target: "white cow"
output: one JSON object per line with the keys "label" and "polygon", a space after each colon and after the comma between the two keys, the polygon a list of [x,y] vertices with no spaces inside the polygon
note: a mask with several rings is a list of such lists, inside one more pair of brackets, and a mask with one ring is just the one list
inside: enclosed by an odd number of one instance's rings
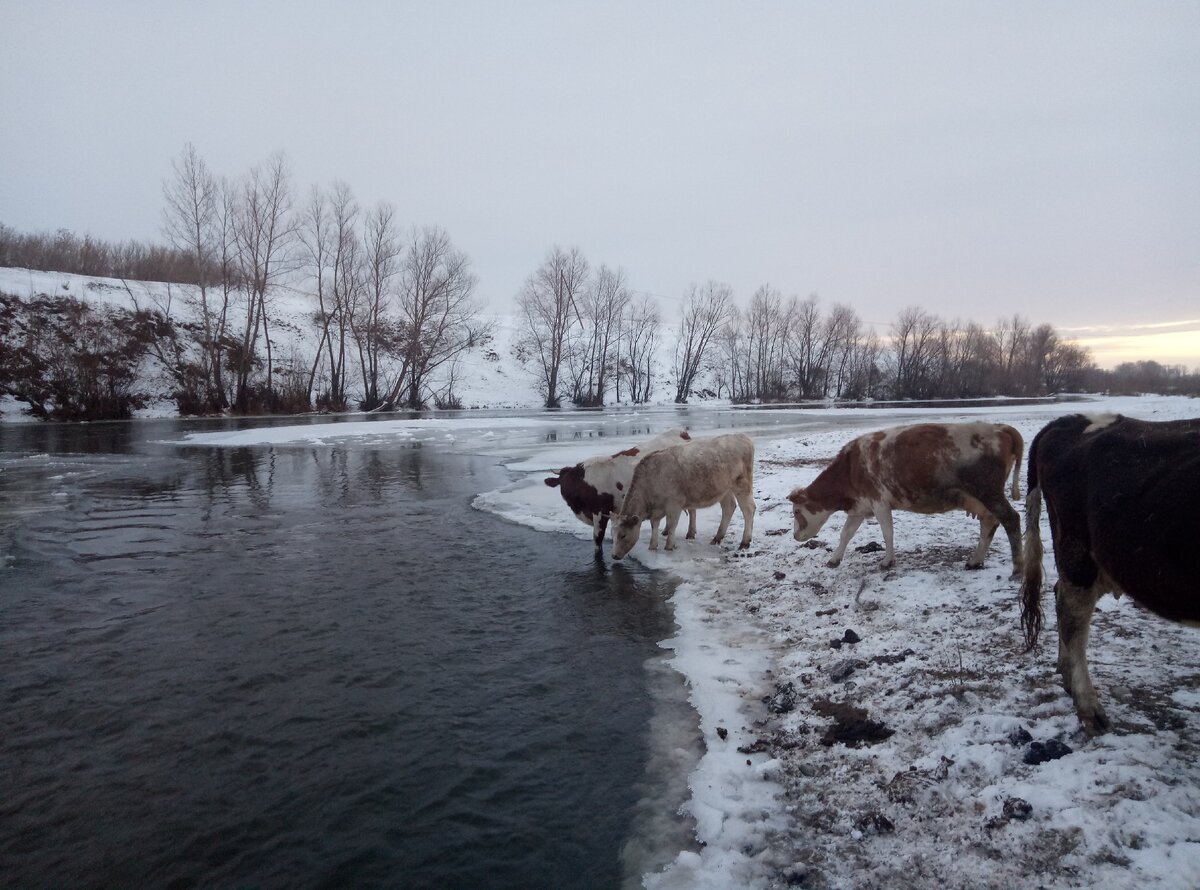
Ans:
{"label": "white cow", "polygon": [[675,549],[675,529],[682,511],[710,506],[719,502],[722,509],[721,523],[711,543],[717,544],[725,537],[735,504],[741,509],[745,529],[738,549],[748,548],[752,533],[755,505],[752,494],[754,451],[753,441],[742,433],[695,440],[685,448],[671,448],[645,456],[636,467],[630,487],[616,522],[613,559],[621,559],[638,541],[642,521],[651,520],[650,549],[658,549],[658,520],[666,518],[666,550]]}

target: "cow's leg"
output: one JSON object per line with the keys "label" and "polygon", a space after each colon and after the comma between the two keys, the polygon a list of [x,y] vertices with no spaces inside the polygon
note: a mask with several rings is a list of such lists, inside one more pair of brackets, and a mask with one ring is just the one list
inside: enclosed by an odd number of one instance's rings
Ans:
{"label": "cow's leg", "polygon": [[658,524],[662,516],[651,514],[649,521],[651,532],[651,536],[648,545],[648,550],[658,550],[659,535]]}
{"label": "cow's leg", "polygon": [[665,550],[670,551],[676,549],[675,539],[676,529],[682,512],[681,508],[672,507],[667,508],[665,525],[666,533],[666,539]]}
{"label": "cow's leg", "polygon": [[717,531],[710,544],[719,544],[723,539],[726,534],[737,503],[736,499],[732,493],[727,493],[720,501],[722,514],[719,526]]}
{"label": "cow's leg", "polygon": [[[1005,496],[1002,490],[993,497],[982,498],[981,502],[1005,530],[1009,540],[1013,567],[1012,572],[1014,577],[1021,575],[1024,569],[1023,550],[1019,515]],[[994,525],[986,543],[989,547],[995,531]],[[986,553],[986,546],[980,553],[980,565]],[[981,516],[981,546],[982,544],[982,526],[983,520]],[[975,568],[968,562],[968,567]]]}
{"label": "cow's leg", "polygon": [[880,568],[889,568],[895,566],[895,558],[893,542],[893,528],[891,508],[885,504],[879,504],[874,507],[874,514],[879,524],[884,541],[885,549],[885,556],[880,564]]}
{"label": "cow's leg", "polygon": [[687,510],[689,519],[688,530],[686,534],[686,539],[695,539],[697,535],[697,511],[694,507]]}
{"label": "cow's leg", "polygon": [[1100,595],[1092,589],[1078,587],[1060,578],[1055,587],[1059,637],[1058,669],[1061,674],[1064,688],[1072,696],[1080,722],[1088,733],[1095,734],[1105,732],[1111,725],[1101,705],[1089,675],[1086,652],[1093,612]]}
{"label": "cow's leg", "polygon": [[830,567],[837,567],[840,563],[850,541],[864,520],[866,515],[854,513],[848,513],[837,548],[826,564]]}
{"label": "cow's leg", "polygon": [[979,516],[980,530],[979,540],[976,549],[967,559],[966,568],[971,569],[982,569],[996,530],[999,526],[999,522],[988,512],[984,512]]}
{"label": "cow's leg", "polygon": [[610,517],[606,514],[600,514],[598,513],[593,516],[593,525],[595,552],[596,557],[602,557],[603,551],[603,542]]}
{"label": "cow's leg", "polygon": [[739,545],[739,549],[749,549],[753,528],[756,505],[751,491],[747,490],[735,493],[738,506],[743,516],[744,526],[744,531],[742,539]]}

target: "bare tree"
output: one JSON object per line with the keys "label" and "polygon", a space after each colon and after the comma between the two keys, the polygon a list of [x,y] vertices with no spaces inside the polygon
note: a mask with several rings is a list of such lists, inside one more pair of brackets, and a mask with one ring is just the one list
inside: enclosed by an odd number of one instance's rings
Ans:
{"label": "bare tree", "polygon": [[892,346],[893,380],[894,395],[898,398],[929,398],[936,373],[936,361],[938,356],[940,320],[934,315],[916,306],[902,310],[893,326]]}
{"label": "bare tree", "polygon": [[842,304],[833,304],[824,324],[825,330],[825,341],[828,345],[829,356],[824,387],[820,397],[845,398],[853,375],[853,365],[856,349],[862,338],[862,323],[853,309]]}
{"label": "bare tree", "polygon": [[657,305],[651,296],[643,295],[641,299],[627,305],[622,315],[619,343],[620,354],[618,380],[617,399],[620,399],[620,380],[623,376],[627,381],[631,402],[644,403],[649,401],[653,388],[652,371],[659,339],[660,319]]}
{"label": "bare tree", "polygon": [[881,387],[882,375],[880,368],[880,358],[883,351],[877,335],[872,330],[856,339],[850,364],[850,372],[847,385],[840,393],[841,398],[856,399],[867,399],[876,398]]}
{"label": "bare tree", "polygon": [[850,379],[856,342],[862,336],[862,323],[850,307],[835,304],[823,319],[819,309],[819,297],[813,294],[803,301],[793,300],[788,312],[787,339],[787,362],[797,397],[803,399],[821,399],[830,395],[841,396]]}
{"label": "bare tree", "polygon": [[[199,294],[196,305],[202,330],[199,354],[200,375],[203,381],[203,404],[194,407],[201,411],[222,411],[226,406],[225,389],[222,377],[222,358],[228,313],[228,290],[219,298],[211,292],[211,277],[219,248],[219,184],[192,144],[186,143],[178,159],[172,160],[172,175],[162,186],[164,201],[163,228],[172,245],[190,257]],[[85,239],[84,254],[96,253]]]}
{"label": "bare tree", "polygon": [[[1095,367],[1090,352],[1087,348],[1071,341],[1059,341],[1048,356],[1043,370],[1045,391],[1055,393],[1082,389],[1085,377],[1090,372],[1095,372]],[[1184,369],[1180,365],[1177,369],[1177,377],[1182,377]],[[1160,386],[1160,391],[1167,388]]]}
{"label": "bare tree", "polygon": [[999,370],[1001,378],[997,387],[998,391],[1014,394],[1020,394],[1022,390],[1024,371],[1029,346],[1030,322],[1015,313],[1010,319],[1002,319],[998,322],[995,334],[1000,358]]}
{"label": "bare tree", "polygon": [[749,352],[745,347],[744,326],[744,314],[738,307],[732,306],[725,322],[715,334],[717,349],[706,365],[716,383],[718,398],[726,394],[731,399],[737,401],[748,400],[750,372]]}
{"label": "bare tree", "polygon": [[[474,300],[475,278],[466,255],[454,248],[446,232],[436,226],[414,231],[400,264],[399,308],[401,335],[398,345],[400,369],[390,389],[386,402],[417,408],[423,405],[430,391],[432,375],[443,365],[452,361],[479,339],[480,331],[476,321],[479,309]],[[449,399],[454,395],[448,392],[442,398]]]}
{"label": "bare tree", "polygon": [[782,397],[786,390],[783,365],[783,348],[787,340],[790,307],[785,308],[781,293],[767,284],[758,288],[752,297],[749,309],[745,316],[744,328],[748,363],[748,390],[746,394],[752,399],[777,399]]}
{"label": "bare tree", "polygon": [[577,405],[590,406],[603,405],[609,374],[616,364],[621,320],[632,297],[623,270],[602,265],[584,289],[579,302],[579,324],[581,332],[577,354],[577,367],[574,371],[573,400]]}
{"label": "bare tree", "polygon": [[393,284],[398,271],[402,249],[394,221],[395,211],[392,205],[380,201],[367,218],[364,240],[363,285],[363,299],[358,312],[352,318],[363,382],[362,409],[371,411],[383,404],[382,391],[383,357],[395,342],[395,325],[390,323],[388,312],[393,295]]}
{"label": "bare tree", "polygon": [[538,360],[541,384],[546,396],[546,407],[560,407],[560,375],[569,346],[572,330],[578,325],[579,311],[578,304],[588,280],[589,268],[587,261],[577,247],[568,252],[555,245],[541,265],[527,280],[518,298],[533,350]]}
{"label": "bare tree", "polygon": [[362,255],[358,231],[360,208],[347,184],[339,182],[335,184],[331,199],[331,213],[333,225],[332,287],[333,301],[333,321],[326,339],[326,348],[329,359],[329,389],[322,400],[325,406],[333,410],[343,410],[347,404],[347,374],[348,343],[352,322],[362,291]]}
{"label": "bare tree", "polygon": [[251,376],[257,361],[257,344],[260,333],[266,346],[266,408],[276,411],[270,331],[269,293],[285,269],[284,261],[293,233],[290,213],[292,200],[289,169],[284,154],[276,153],[263,164],[252,169],[240,188],[238,210],[234,223],[234,234],[240,271],[249,293],[249,304],[238,359],[235,407],[243,414],[252,408]]}
{"label": "bare tree", "polygon": [[313,283],[318,306],[316,316],[316,321],[319,331],[318,343],[311,363],[307,386],[308,397],[311,401],[316,378],[324,360],[326,346],[333,317],[330,272],[331,258],[335,250],[333,242],[333,226],[330,215],[328,195],[318,186],[313,186],[309,199],[301,211],[297,229],[298,240],[302,248],[303,263]]}
{"label": "bare tree", "polygon": [[686,293],[673,367],[676,384],[675,403],[684,404],[703,365],[709,348],[714,338],[731,317],[733,292],[729,285],[709,280],[702,288],[692,284]]}

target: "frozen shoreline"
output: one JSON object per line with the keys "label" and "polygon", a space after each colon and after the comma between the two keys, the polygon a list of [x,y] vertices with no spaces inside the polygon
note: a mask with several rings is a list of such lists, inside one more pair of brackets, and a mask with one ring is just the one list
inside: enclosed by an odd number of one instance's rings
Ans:
{"label": "frozen shoreline", "polygon": [[[896,516],[897,567],[881,573],[874,554],[851,551],[840,570],[824,566],[825,554],[792,542],[786,492],[809,481],[845,441],[864,430],[926,419],[994,418],[1016,426],[1028,440],[1051,418],[1076,411],[1117,411],[1150,420],[1200,415],[1200,403],[1182,398],[1103,398],[1092,402],[967,408],[828,409],[805,412],[815,423],[803,433],[775,436],[758,426],[756,470],[757,534],[748,555],[737,554],[738,518],[720,549],[705,543],[719,511],[701,511],[701,537],[668,554],[635,547],[633,558],[682,579],[673,599],[679,632],[664,644],[687,683],[705,748],[687,781],[700,850],[681,852],[665,871],[645,877],[648,888],[767,887],[803,880],[805,886],[1007,887],[1036,875],[1043,886],[1121,887],[1136,879],[1165,887],[1200,886],[1200,712],[1200,656],[1193,655],[1195,632],[1147,615],[1127,600],[1102,600],[1093,635],[1093,673],[1118,729],[1094,741],[1083,737],[1053,671],[1054,629],[1035,653],[1019,655],[1014,582],[1008,578],[1007,547],[994,543],[984,570],[968,573],[962,565],[974,539],[976,525],[960,513],[928,517],[901,513]],[[590,533],[542,482],[546,471],[610,449],[615,439],[509,446],[499,425],[494,436],[475,443],[482,452],[505,455],[515,482],[477,497],[474,506],[543,531],[566,532],[590,548]],[[822,709],[832,702],[860,707],[895,733],[880,744],[856,748],[819,742],[829,722]],[[189,436],[190,444],[330,443],[312,426]],[[1058,739],[1074,750],[1068,757],[1035,766],[1023,763],[1020,731],[1037,740]],[[398,421],[396,430],[360,430],[372,444],[401,440],[422,422]],[[780,689],[793,689],[794,707],[771,714],[762,700]],[[1031,806],[1027,819],[1006,818],[1005,802],[1018,798]],[[846,628],[863,638],[852,650],[830,647]],[[819,539],[835,541],[842,521],[835,516]],[[853,543],[862,547],[879,535],[867,525]],[[341,442],[352,432],[343,426],[327,435]],[[454,436],[437,424],[436,437]]]}

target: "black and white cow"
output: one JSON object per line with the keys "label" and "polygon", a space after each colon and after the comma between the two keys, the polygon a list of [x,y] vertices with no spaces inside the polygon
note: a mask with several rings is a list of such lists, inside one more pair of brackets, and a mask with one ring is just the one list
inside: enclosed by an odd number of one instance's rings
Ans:
{"label": "black and white cow", "polygon": [[1025,578],[1021,589],[1022,621],[1027,651],[1035,646],[1043,621],[1041,602],[1043,548],[1040,536],[1040,509],[1045,499],[1058,578],[1055,588],[1059,638],[1057,667],[1084,728],[1093,734],[1110,726],[1089,675],[1085,651],[1095,604],[1104,593],[1125,594],[1164,618],[1191,624],[1200,623],[1200,419],[1155,423],[1112,414],[1095,416],[1076,414],[1055,420],[1038,432],[1029,449]]}
{"label": "black and white cow", "polygon": [[[635,446],[615,454],[591,458],[573,466],[562,468],[543,481],[548,486],[558,488],[564,501],[580,521],[592,526],[596,555],[602,555],[602,544],[610,516],[619,512],[632,480],[637,463],[646,455],[660,450],[685,444],[692,440],[689,434],[684,428],[674,428],[656,436],[640,446]],[[696,534],[696,510],[690,510],[687,538],[694,538]]]}

